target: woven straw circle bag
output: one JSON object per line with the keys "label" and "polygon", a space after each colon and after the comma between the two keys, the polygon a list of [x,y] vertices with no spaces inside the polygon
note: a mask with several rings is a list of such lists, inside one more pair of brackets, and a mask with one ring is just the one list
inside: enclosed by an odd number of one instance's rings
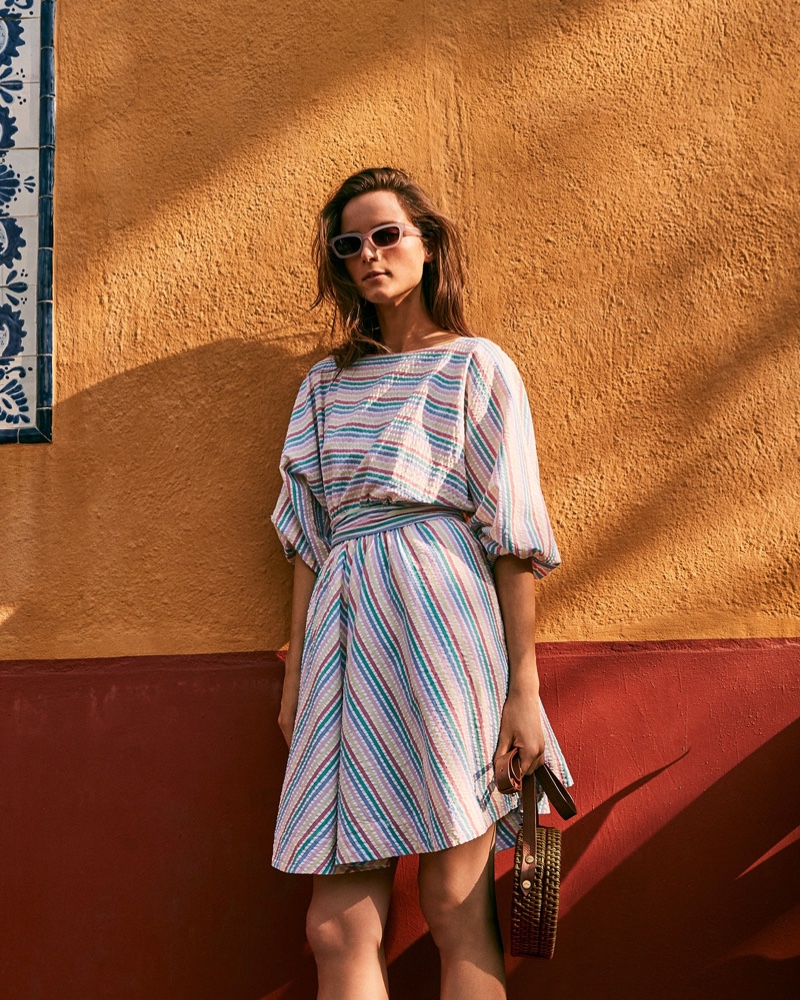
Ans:
{"label": "woven straw circle bag", "polygon": [[538,826],[537,781],[563,819],[572,818],[578,811],[569,793],[547,764],[542,764],[532,775],[522,776],[517,747],[496,760],[495,773],[498,790],[507,794],[522,792],[523,825],[516,839],[511,924],[511,955],[551,959],[554,953],[560,893],[561,832],[555,828]]}

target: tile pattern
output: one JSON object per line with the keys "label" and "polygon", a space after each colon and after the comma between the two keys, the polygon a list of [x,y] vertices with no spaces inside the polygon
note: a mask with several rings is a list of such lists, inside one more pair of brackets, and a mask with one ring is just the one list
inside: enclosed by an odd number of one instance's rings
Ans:
{"label": "tile pattern", "polygon": [[53,364],[52,297],[53,195],[55,127],[54,61],[54,0],[0,0],[0,443],[30,443],[51,441]]}

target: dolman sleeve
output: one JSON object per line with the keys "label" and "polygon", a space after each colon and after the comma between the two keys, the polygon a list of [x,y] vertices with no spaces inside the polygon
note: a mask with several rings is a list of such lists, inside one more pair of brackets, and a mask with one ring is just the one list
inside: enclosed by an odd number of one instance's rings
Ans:
{"label": "dolman sleeve", "polygon": [[287,559],[293,563],[296,553],[317,573],[320,569],[330,550],[330,520],[324,494],[320,455],[322,411],[319,386],[315,389],[311,371],[302,382],[297,394],[280,460],[281,490],[271,519],[279,537]]}
{"label": "dolman sleeve", "polygon": [[512,359],[493,343],[489,349],[475,352],[471,359],[465,385],[465,465],[468,490],[475,507],[469,523],[484,548],[491,566],[500,555],[511,554],[530,560],[534,575],[540,579],[560,565],[560,557],[541,490],[533,424],[528,397],[522,377]]}

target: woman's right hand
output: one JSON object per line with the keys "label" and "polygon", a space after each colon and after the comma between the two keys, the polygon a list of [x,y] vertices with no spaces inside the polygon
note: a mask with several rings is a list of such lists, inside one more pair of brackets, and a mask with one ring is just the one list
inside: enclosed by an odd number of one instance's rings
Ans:
{"label": "woman's right hand", "polygon": [[291,658],[288,654],[285,665],[285,673],[280,710],[278,718],[278,725],[288,746],[290,746],[294,729],[299,695],[300,681],[300,665],[292,662]]}

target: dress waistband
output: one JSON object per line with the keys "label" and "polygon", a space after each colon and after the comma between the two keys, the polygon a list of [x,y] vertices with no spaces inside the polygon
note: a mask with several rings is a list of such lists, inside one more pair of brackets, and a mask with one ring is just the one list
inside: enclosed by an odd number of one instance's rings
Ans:
{"label": "dress waistband", "polygon": [[400,527],[406,524],[437,517],[455,517],[463,522],[465,513],[457,508],[428,504],[415,504],[391,502],[373,502],[360,506],[352,507],[334,515],[331,524],[331,548],[341,542],[367,534],[372,534]]}

